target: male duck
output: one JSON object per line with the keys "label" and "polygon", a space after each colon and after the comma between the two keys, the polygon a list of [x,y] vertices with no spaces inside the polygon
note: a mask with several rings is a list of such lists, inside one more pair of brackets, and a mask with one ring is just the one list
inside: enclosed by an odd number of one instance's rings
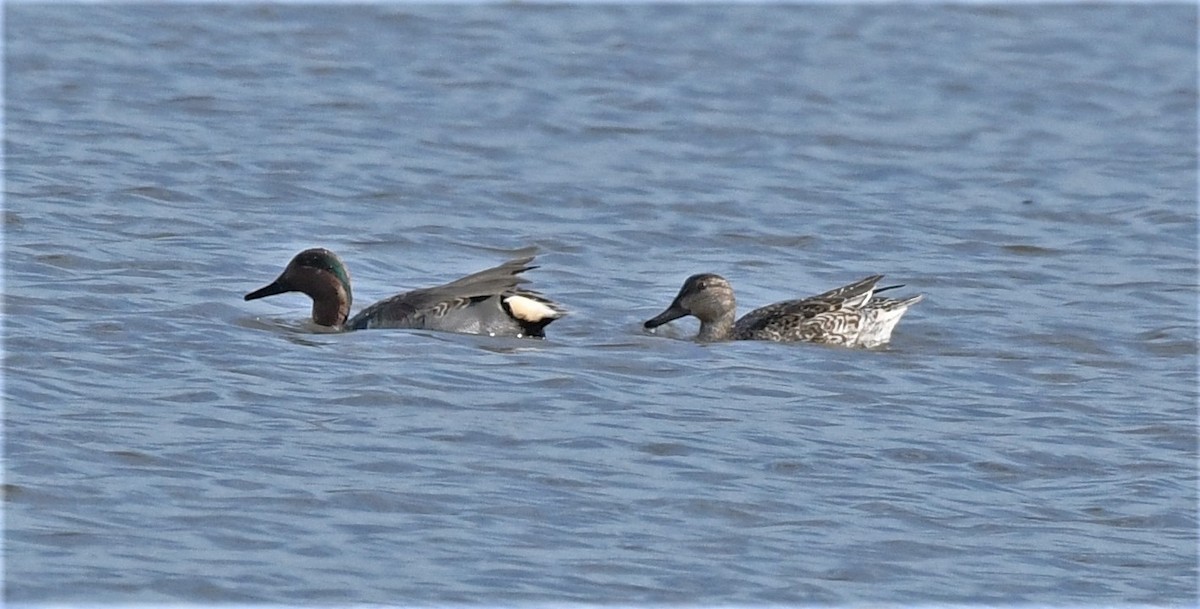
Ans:
{"label": "male duck", "polygon": [[515,337],[544,337],[544,327],[565,314],[559,305],[535,292],[516,287],[529,281],[517,275],[537,267],[528,265],[533,260],[535,247],[516,251],[517,257],[496,267],[484,270],[440,286],[414,290],[393,296],[369,306],[347,321],[352,301],[349,272],[338,256],[325,248],[308,249],[297,254],[273,283],[245,295],[246,301],[288,292],[303,292],[313,300],[312,319],[316,324],[343,330],[356,330],[372,328],[408,328]]}
{"label": "male duck", "polygon": [[687,315],[693,315],[701,321],[697,341],[740,340],[799,341],[841,345],[849,347],[874,347],[887,343],[894,327],[909,307],[923,299],[924,295],[920,294],[904,299],[873,297],[875,292],[899,287],[874,288],[883,275],[875,275],[825,293],[807,298],[779,302],[754,310],[735,322],[736,301],[730,283],[719,275],[704,273],[689,277],[672,303],[665,311],[644,323],[645,328],[651,329]]}

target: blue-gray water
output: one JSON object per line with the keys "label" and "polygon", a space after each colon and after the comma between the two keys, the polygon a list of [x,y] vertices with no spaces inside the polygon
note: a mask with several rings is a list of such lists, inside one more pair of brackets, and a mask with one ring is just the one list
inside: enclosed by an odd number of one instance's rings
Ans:
{"label": "blue-gray water", "polygon": [[[5,4],[4,598],[11,603],[537,604],[839,604],[884,603],[1193,604],[1197,601],[1196,6],[991,6],[81,5]],[[295,251],[320,244],[347,260],[359,307],[401,290],[430,285],[494,264],[529,243],[542,248],[533,285],[572,309],[540,342],[404,331],[316,334],[305,325],[309,302],[298,294],[245,303],[241,295],[272,280]],[[822,291],[878,271],[928,297],[902,320],[890,348],[876,352],[762,343],[694,345],[694,319],[650,336],[639,324],[665,307],[686,275],[703,270],[730,277],[743,308]]]}

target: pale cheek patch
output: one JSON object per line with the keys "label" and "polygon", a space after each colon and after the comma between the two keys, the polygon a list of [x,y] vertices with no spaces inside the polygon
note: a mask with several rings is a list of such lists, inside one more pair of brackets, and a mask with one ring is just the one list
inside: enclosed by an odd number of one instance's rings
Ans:
{"label": "pale cheek patch", "polygon": [[533,299],[517,295],[506,297],[504,301],[509,307],[514,317],[527,322],[535,323],[543,320],[547,318],[556,318],[562,316],[559,312],[547,305],[543,303]]}

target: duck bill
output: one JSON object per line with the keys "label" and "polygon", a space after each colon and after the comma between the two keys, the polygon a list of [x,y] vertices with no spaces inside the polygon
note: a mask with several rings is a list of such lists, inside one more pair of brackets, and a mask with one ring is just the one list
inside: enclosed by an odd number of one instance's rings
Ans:
{"label": "duck bill", "polygon": [[287,292],[291,290],[280,280],[278,279],[272,283],[259,289],[249,293],[244,296],[244,300],[247,301],[263,298]]}
{"label": "duck bill", "polygon": [[652,329],[687,315],[687,311],[674,302],[673,304],[660,314],[644,323],[644,328],[648,329]]}

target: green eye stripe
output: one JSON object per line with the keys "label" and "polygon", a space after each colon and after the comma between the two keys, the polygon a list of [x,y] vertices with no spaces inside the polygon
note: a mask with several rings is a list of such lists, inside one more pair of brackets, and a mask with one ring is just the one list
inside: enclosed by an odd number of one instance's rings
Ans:
{"label": "green eye stripe", "polygon": [[352,297],[349,277],[346,269],[339,259],[331,254],[321,253],[313,253],[300,261],[303,266],[319,269],[329,272],[339,279],[348,297]]}

